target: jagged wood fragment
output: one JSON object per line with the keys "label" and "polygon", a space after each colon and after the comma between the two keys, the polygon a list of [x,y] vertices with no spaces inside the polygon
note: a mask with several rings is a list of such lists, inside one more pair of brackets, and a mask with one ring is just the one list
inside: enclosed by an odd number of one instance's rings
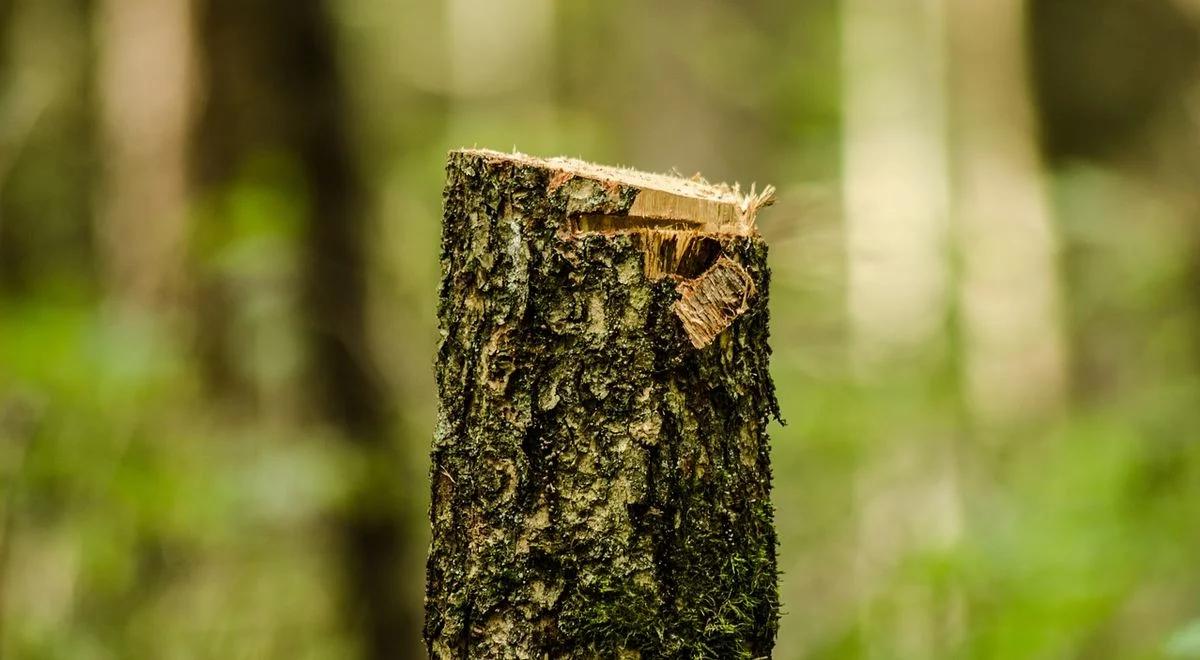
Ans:
{"label": "jagged wood fragment", "polygon": [[675,310],[694,346],[700,349],[712,342],[714,338],[731,325],[736,318],[748,310],[748,302],[754,291],[753,281],[745,269],[736,262],[726,257],[720,257],[710,270],[694,280],[687,280],[679,284],[677,288],[681,298],[675,303]]}

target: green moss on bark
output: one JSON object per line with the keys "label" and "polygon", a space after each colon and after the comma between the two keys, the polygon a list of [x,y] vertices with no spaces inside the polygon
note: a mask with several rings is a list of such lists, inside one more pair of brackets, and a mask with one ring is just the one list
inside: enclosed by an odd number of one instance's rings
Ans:
{"label": "green moss on bark", "polygon": [[553,170],[479,152],[453,152],[448,161],[439,316],[442,336],[436,363],[440,406],[433,448],[432,546],[429,554],[425,635],[431,655],[438,658],[683,657],[769,657],[777,626],[778,602],[767,424],[778,412],[768,371],[766,246],[759,238],[721,238],[722,250],[752,274],[757,292],[747,312],[705,349],[693,348],[671,308],[679,295],[670,279],[650,280],[643,273],[643,253],[630,235],[571,235],[567,218],[581,213],[625,214],[638,189],[580,178],[552,182]]}

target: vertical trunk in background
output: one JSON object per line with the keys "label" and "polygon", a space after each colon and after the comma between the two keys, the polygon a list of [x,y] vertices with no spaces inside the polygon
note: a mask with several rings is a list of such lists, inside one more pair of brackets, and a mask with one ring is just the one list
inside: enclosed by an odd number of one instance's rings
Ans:
{"label": "vertical trunk in background", "polygon": [[958,250],[963,265],[960,298],[968,404],[975,419],[986,424],[1020,421],[1054,413],[1061,405],[1065,388],[1064,353],[1060,322],[1060,296],[1056,262],[1056,238],[1043,180],[1026,65],[1024,0],[951,0],[949,13],[954,97],[956,216]]}
{"label": "vertical trunk in background", "polygon": [[89,292],[95,278],[92,227],[96,153],[93,93],[91,21],[93,8],[91,0],[10,0],[3,9],[4,68],[0,80],[0,288],[20,294],[54,283],[70,282]]}
{"label": "vertical trunk in background", "polygon": [[123,302],[145,308],[157,306],[178,295],[186,225],[186,145],[192,87],[190,0],[99,0],[97,30],[99,47],[98,84],[106,188],[101,196],[97,232],[110,293]]}
{"label": "vertical trunk in background", "polygon": [[401,517],[384,484],[391,475],[386,466],[396,459],[389,440],[390,412],[373,367],[368,341],[366,299],[367,290],[366,199],[348,127],[347,100],[337,65],[335,31],[325,3],[278,0],[200,0],[199,35],[205,73],[206,103],[199,131],[195,137],[197,177],[201,189],[217,190],[232,183],[250,158],[264,154],[284,155],[297,167],[307,198],[305,213],[303,302],[309,350],[310,387],[318,415],[337,430],[373,468],[358,490],[359,502],[338,522],[349,625],[360,635],[365,658],[407,658],[419,649],[419,606],[404,601],[400,569],[406,548]]}
{"label": "vertical trunk in background", "polygon": [[[5,127],[0,133],[0,193],[2,193],[7,172],[13,166],[15,148],[22,135],[14,135],[12,111],[9,107],[10,82],[13,75],[10,62],[13,58],[9,52],[11,33],[15,28],[13,24],[15,9],[13,0],[0,0],[0,119]],[[0,224],[4,221],[0,216]]]}
{"label": "vertical trunk in background", "polygon": [[927,350],[945,337],[949,273],[947,216],[949,208],[943,15],[942,0],[847,0],[844,4],[844,193],[849,255],[849,307],[856,357],[865,367],[915,351]]}
{"label": "vertical trunk in background", "polygon": [[8,128],[0,132],[0,296],[15,287],[15,283],[19,278],[19,269],[16,264],[19,257],[19,251],[13,249],[11,235],[6,225],[7,205],[4,204],[4,195],[9,173],[20,150],[18,145],[25,140],[22,134],[14,134],[12,112],[8,105],[8,98],[11,93],[13,73],[11,63],[13,58],[9,52],[11,33],[15,28],[13,23],[15,9],[13,0],[0,0],[0,109],[0,119]]}
{"label": "vertical trunk in background", "polygon": [[[843,4],[844,130],[844,195],[848,248],[848,302],[856,372],[866,381],[911,380],[916,374],[941,374],[948,337],[950,274],[948,213],[950,189],[945,79],[946,65],[943,0],[846,0]],[[926,419],[918,426],[895,425],[865,455],[871,459],[861,467],[855,485],[858,514],[857,578],[863,610],[861,633],[868,657],[933,657],[945,654],[961,632],[961,606],[955,594],[937,594],[928,586],[903,580],[899,569],[910,556],[951,546],[961,534],[961,506],[953,420]]]}

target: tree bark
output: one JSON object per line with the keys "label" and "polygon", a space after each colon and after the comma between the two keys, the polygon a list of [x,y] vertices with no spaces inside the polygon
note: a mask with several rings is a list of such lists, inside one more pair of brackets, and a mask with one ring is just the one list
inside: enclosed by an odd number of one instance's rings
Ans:
{"label": "tree bark", "polygon": [[425,636],[431,656],[438,658],[646,657],[765,657],[771,654],[779,616],[767,423],[779,413],[768,371],[767,248],[753,227],[753,215],[770,195],[744,197],[731,189],[579,163],[470,150],[451,153],[447,169],[437,377],[440,405],[432,456],[432,543],[428,564]]}

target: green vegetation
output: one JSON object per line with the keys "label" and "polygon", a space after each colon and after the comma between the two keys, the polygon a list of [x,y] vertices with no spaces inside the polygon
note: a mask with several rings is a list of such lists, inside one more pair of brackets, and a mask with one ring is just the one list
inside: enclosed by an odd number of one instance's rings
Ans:
{"label": "green vegetation", "polygon": [[[770,371],[786,425],[770,424],[782,610],[776,658],[1200,658],[1200,252],[1195,94],[1200,21],[1190,0],[1050,0],[920,3],[929,16],[869,0],[757,0],[744,3],[508,0],[332,0],[322,3],[195,1],[191,18],[164,0],[0,0],[0,658],[418,658],[436,392],[433,370],[445,153],[476,145],[777,186],[781,201],[758,218],[772,267]],[[578,621],[598,637],[623,635],[652,605],[629,597]],[[708,596],[720,613],[704,625],[734,632],[755,604]],[[863,219],[900,217],[907,208],[941,212],[937,223],[917,212],[863,238]],[[695,564],[749,584],[764,578],[748,566]],[[1010,11],[1007,22],[972,15],[979,8]]]}

